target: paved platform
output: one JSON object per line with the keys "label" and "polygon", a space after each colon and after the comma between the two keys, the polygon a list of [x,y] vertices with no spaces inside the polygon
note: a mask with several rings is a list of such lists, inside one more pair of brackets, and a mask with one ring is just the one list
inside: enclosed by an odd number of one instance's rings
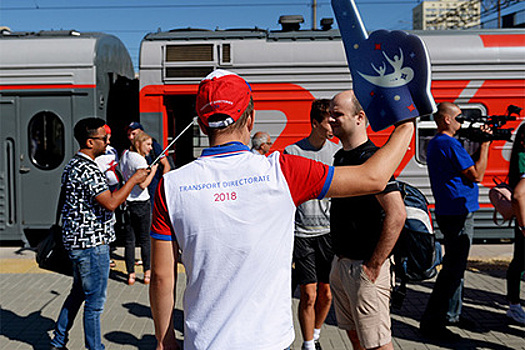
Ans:
{"label": "paved platform", "polygon": [[[419,335],[418,323],[435,280],[409,285],[406,297],[401,309],[392,311],[394,349],[483,349],[506,350],[525,349],[525,328],[510,323],[505,315],[507,307],[505,297],[505,272],[512,255],[512,245],[473,245],[466,280],[464,314],[476,322],[480,330],[473,332],[450,328],[463,336],[464,340],[458,344],[430,343]],[[56,317],[71,286],[71,278],[43,271],[35,265],[33,251],[14,248],[0,248],[0,349],[47,349]],[[122,251],[118,250],[117,267],[112,270],[108,287],[108,299],[102,319],[103,338],[107,349],[155,349],[153,325],[149,306],[147,286],[141,283],[142,271],[140,266],[137,270],[138,282],[133,286],[127,286]],[[353,349],[344,332],[337,329],[334,313],[332,309],[322,331],[321,344],[324,350]],[[83,337],[82,320],[80,314],[70,334],[69,350],[83,349]],[[182,340],[182,321],[183,317],[182,300],[178,298],[175,311],[177,336]],[[302,340],[296,318],[296,339],[291,349],[299,350]],[[181,293],[186,282],[182,267],[177,289]],[[297,308],[298,298],[293,299],[294,314]],[[522,284],[522,299],[525,299],[525,289]]]}

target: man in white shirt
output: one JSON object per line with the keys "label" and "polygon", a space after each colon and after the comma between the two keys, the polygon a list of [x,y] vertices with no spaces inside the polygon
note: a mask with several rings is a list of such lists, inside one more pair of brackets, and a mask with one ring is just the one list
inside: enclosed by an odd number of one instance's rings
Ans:
{"label": "man in white shirt", "polygon": [[253,101],[249,85],[239,76],[225,70],[216,70],[202,80],[197,96],[196,107],[201,128],[209,137],[210,145],[196,161],[163,176],[156,193],[151,234],[152,240],[152,277],[150,289],[150,298],[158,349],[178,349],[173,323],[177,269],[176,263],[181,249],[188,283],[184,295],[184,346],[186,350],[199,349],[227,349],[232,350],[285,349],[293,342],[294,334],[291,307],[291,267],[294,224],[293,219],[297,205],[314,198],[351,196],[377,192],[382,190],[405,154],[414,130],[412,121],[397,126],[390,139],[372,158],[360,167],[333,167],[301,157],[274,152],[268,157],[255,156],[247,146],[254,123]]}

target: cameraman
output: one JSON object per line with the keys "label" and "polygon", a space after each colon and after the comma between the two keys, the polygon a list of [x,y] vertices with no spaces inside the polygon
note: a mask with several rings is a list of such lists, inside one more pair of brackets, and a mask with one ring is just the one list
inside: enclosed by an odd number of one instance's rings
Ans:
{"label": "cameraman", "polygon": [[[449,102],[443,102],[438,105],[438,111],[433,115],[438,128],[436,136],[429,142],[427,153],[427,162],[432,190],[435,200],[435,212],[438,225],[444,236],[445,254],[443,261],[443,267],[438,276],[420,324],[420,330],[423,335],[429,338],[452,341],[461,340],[460,336],[447,329],[447,324],[468,329],[474,328],[473,322],[461,316],[463,279],[473,235],[474,227],[473,212],[479,209],[478,196],[479,192],[477,183],[483,180],[487,165],[490,141],[481,143],[479,159],[475,162],[463,147],[460,142],[453,137],[460,129],[461,125],[457,118],[462,116],[462,110],[456,105]],[[492,133],[487,127],[482,127],[483,132]]]}

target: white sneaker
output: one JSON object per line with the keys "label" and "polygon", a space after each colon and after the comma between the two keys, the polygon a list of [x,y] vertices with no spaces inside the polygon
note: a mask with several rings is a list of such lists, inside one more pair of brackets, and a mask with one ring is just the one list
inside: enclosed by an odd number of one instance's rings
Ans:
{"label": "white sneaker", "polygon": [[507,316],[516,322],[522,325],[525,325],[525,311],[519,305],[515,306],[514,305],[509,307],[509,309],[506,314]]}

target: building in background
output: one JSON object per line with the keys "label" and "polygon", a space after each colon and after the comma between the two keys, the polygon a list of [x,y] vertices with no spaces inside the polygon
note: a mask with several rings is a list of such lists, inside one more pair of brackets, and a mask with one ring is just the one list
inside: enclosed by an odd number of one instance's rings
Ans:
{"label": "building in background", "polygon": [[421,1],[413,10],[413,29],[420,30],[452,29],[499,28],[521,28],[525,27],[525,11],[524,0],[429,0]]}
{"label": "building in background", "polygon": [[413,9],[413,29],[418,30],[456,29],[461,29],[476,28],[480,27],[481,21],[481,5],[480,0],[469,0],[465,1],[451,0],[438,0],[436,1],[423,1]]}
{"label": "building in background", "polygon": [[[484,6],[482,9],[482,28],[487,28],[491,29],[498,28],[525,28],[525,5],[523,0],[491,0],[490,3],[494,6],[488,7],[484,12]],[[485,4],[487,0],[482,3]]]}

